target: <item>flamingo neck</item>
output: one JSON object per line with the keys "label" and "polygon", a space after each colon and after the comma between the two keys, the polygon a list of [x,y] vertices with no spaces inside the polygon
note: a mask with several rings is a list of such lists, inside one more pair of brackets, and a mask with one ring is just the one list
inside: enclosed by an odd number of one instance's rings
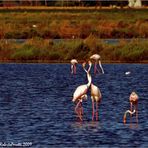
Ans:
{"label": "flamingo neck", "polygon": [[100,59],[99,61],[99,65],[103,74],[104,74],[104,72]]}
{"label": "flamingo neck", "polygon": [[89,88],[91,84],[92,80],[92,78],[90,74],[90,70],[92,65],[93,64],[89,63],[89,67],[87,71],[85,68],[85,66],[83,66],[84,71],[86,72],[88,81],[87,86]]}
{"label": "flamingo neck", "polygon": [[73,74],[74,69],[74,65],[72,63],[71,68],[71,73]]}
{"label": "flamingo neck", "polygon": [[131,115],[135,113],[136,112],[135,109],[133,111],[127,110],[124,114],[124,122],[126,122],[126,119],[127,113],[131,114]]}
{"label": "flamingo neck", "polygon": [[84,70],[87,74],[87,69],[86,71],[85,67],[83,67]]}
{"label": "flamingo neck", "polygon": [[87,86],[90,87],[92,80],[92,78],[89,72],[88,71],[87,76],[88,81]]}

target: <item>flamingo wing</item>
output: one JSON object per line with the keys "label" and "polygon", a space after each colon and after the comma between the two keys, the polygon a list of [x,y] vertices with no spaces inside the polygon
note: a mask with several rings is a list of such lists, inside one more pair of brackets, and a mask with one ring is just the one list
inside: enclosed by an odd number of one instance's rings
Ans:
{"label": "flamingo wing", "polygon": [[75,91],[73,95],[73,97],[72,101],[74,102],[78,99],[82,99],[80,98],[86,94],[88,89],[87,85],[80,85],[82,86],[78,86]]}
{"label": "flamingo wing", "polygon": [[92,84],[91,85],[91,96],[97,99],[100,99],[102,97],[100,89],[96,86]]}

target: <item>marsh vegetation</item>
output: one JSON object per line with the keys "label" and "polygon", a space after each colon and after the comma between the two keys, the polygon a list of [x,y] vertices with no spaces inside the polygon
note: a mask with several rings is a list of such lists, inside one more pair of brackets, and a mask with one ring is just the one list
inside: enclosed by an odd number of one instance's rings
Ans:
{"label": "marsh vegetation", "polygon": [[[100,11],[92,10],[80,10],[82,9],[74,10],[71,9],[67,10],[55,10],[53,9],[49,11],[38,11],[40,10],[32,11],[17,11],[1,10],[0,19],[1,26],[0,27],[0,61],[10,61],[27,62],[31,61],[36,62],[65,62],[73,58],[81,59],[82,60],[88,58],[91,54],[96,53],[101,54],[103,61],[108,62],[114,61],[115,62],[147,62],[148,48],[147,37],[148,39],[148,27],[147,10],[98,10]],[[118,44],[110,44],[104,43],[102,39],[113,39],[111,38],[120,39]],[[22,44],[7,39],[26,39]],[[56,39],[61,41],[55,42]],[[125,40],[130,38],[130,41]]]}

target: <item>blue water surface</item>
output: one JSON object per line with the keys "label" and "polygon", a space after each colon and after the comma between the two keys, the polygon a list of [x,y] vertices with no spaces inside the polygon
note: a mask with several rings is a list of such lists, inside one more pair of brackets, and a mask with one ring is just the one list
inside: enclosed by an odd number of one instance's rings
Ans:
{"label": "blue water surface", "polygon": [[[34,148],[49,147],[126,147],[148,147],[148,81],[147,77],[148,71],[148,64],[103,64],[105,75],[93,75],[93,67],[91,71],[93,83],[99,87],[102,93],[102,100],[99,106],[99,121],[91,121],[91,115],[92,109],[91,105],[90,92],[88,92],[88,97],[87,101],[83,102],[84,111],[83,122],[80,122],[77,118],[74,112],[74,105],[72,101],[73,92],[74,92],[77,86],[88,83],[87,82],[86,74],[80,65],[77,66],[77,75],[71,75],[70,70],[70,64],[0,64],[0,145],[19,144],[22,146],[29,146]],[[139,122],[137,126],[134,115],[132,118],[132,124],[130,124],[129,116],[127,116],[127,123],[125,126],[122,121],[124,113],[130,107],[129,100],[129,96],[132,91],[136,91],[139,96],[138,107]],[[129,76],[124,74],[128,71],[132,72]]]}

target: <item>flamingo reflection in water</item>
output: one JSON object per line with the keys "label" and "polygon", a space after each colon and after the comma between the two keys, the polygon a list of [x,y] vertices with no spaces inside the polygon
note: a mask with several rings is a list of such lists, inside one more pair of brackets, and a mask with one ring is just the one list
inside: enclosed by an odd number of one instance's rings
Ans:
{"label": "flamingo reflection in water", "polygon": [[[130,115],[130,119],[132,116],[132,115],[136,113],[136,121],[138,124],[138,95],[134,92],[133,91],[130,95],[129,99],[130,103],[130,110],[127,110],[124,114],[123,121],[125,125],[126,122],[126,118],[128,112]],[[134,106],[134,111],[133,109]]]}

